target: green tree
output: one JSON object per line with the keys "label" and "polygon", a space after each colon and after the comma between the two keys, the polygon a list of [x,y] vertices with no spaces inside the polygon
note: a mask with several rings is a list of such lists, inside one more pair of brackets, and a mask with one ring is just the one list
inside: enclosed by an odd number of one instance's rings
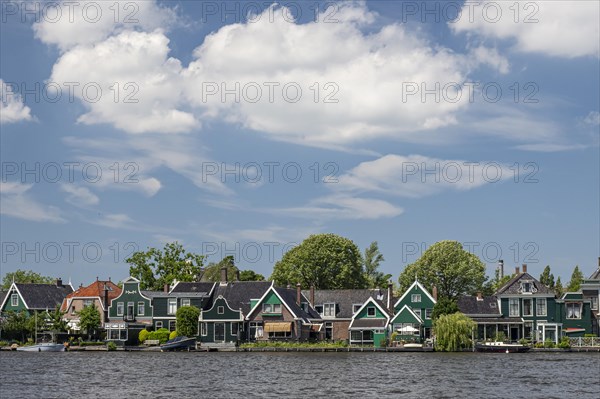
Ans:
{"label": "green tree", "polygon": [[178,309],[176,313],[176,323],[178,335],[181,336],[193,337],[198,335],[198,319],[200,314],[200,310],[194,306],[183,306]]}
{"label": "green tree", "polygon": [[10,287],[13,281],[17,283],[27,283],[50,284],[54,282],[54,280],[52,277],[44,276],[36,272],[29,270],[24,270],[18,269],[17,271],[11,272],[6,273],[4,277],[0,288],[7,291]]}
{"label": "green tree", "polygon": [[381,263],[385,260],[378,247],[378,243],[374,240],[369,247],[365,249],[364,258],[364,274],[369,288],[378,288],[387,286],[388,282],[392,276],[391,274],[386,274],[378,270]]}
{"label": "green tree", "polygon": [[584,276],[577,265],[575,267],[571,276],[570,282],[568,283],[567,290],[569,292],[578,292],[584,279]]}
{"label": "green tree", "polygon": [[227,275],[228,281],[235,281],[238,269],[235,265],[234,256],[227,256],[217,263],[210,262],[203,272],[202,277],[202,281],[217,282],[221,281],[221,270],[224,266],[227,270]]}
{"label": "green tree", "polygon": [[279,285],[299,283],[306,288],[313,285],[318,289],[342,289],[365,288],[367,284],[362,268],[362,256],[357,246],[349,239],[333,234],[318,234],[310,236],[299,245],[286,252],[282,259],[276,263],[270,279]]}
{"label": "green tree", "polygon": [[64,319],[65,312],[62,312],[58,304],[53,312],[47,314],[47,321],[46,326],[50,331],[55,332],[63,332],[67,330],[67,323]]}
{"label": "green tree", "polygon": [[559,276],[556,281],[554,288],[556,294],[559,298],[562,297],[563,293],[564,293],[564,289],[561,281],[561,277]]}
{"label": "green tree", "polygon": [[539,281],[546,286],[550,288],[553,288],[555,284],[554,277],[553,273],[552,275],[551,273],[551,269],[549,265],[547,265],[544,269],[540,276]]}
{"label": "green tree", "polygon": [[439,317],[443,315],[453,314],[459,311],[457,303],[455,300],[449,298],[441,297],[434,306],[432,313],[432,319],[435,320]]}
{"label": "green tree", "polygon": [[252,270],[242,270],[240,273],[240,281],[265,281],[265,277],[261,274],[256,273]]}
{"label": "green tree", "polygon": [[472,319],[459,312],[452,314],[442,315],[434,321],[435,345],[435,350],[448,351],[457,351],[463,348],[468,348],[471,344],[471,339],[475,324]]}
{"label": "green tree", "polygon": [[13,312],[15,311],[8,311],[3,318],[0,318],[0,329],[2,330],[2,334],[3,338],[21,339],[19,340],[24,343],[26,335],[30,332],[29,327],[29,320],[28,313],[25,311]]}
{"label": "green tree", "polygon": [[79,326],[81,331],[85,331],[88,336],[88,340],[91,340],[92,335],[94,335],[101,324],[101,316],[99,311],[96,307],[94,303],[90,305],[86,306],[77,313],[79,317]]}
{"label": "green tree", "polygon": [[485,296],[489,296],[493,295],[512,278],[512,275],[505,275],[500,278],[500,270],[496,268],[495,272],[495,276],[493,280],[488,281],[484,284],[482,292]]}
{"label": "green tree", "polygon": [[400,289],[403,293],[414,282],[415,277],[430,291],[434,285],[438,288],[439,296],[456,300],[461,295],[474,293],[481,290],[486,279],[484,263],[475,255],[465,251],[460,243],[456,241],[440,241],[428,248],[417,261],[407,266],[400,275],[399,280]]}
{"label": "green tree", "polygon": [[141,289],[152,290],[162,290],[165,284],[171,284],[174,280],[187,282],[198,281],[202,271],[204,256],[185,251],[181,244],[176,242],[166,244],[163,250],[151,248],[144,252],[139,251],[132,254],[126,261],[130,266],[129,271],[130,275],[140,280],[140,285]]}

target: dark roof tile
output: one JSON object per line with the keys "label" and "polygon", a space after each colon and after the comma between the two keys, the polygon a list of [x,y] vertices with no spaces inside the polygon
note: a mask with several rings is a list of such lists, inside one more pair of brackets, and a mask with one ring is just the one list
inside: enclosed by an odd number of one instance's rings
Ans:
{"label": "dark roof tile", "polygon": [[26,284],[16,283],[15,285],[22,296],[29,309],[54,309],[57,305],[60,306],[67,295],[73,292],[72,286],[68,285],[44,284]]}
{"label": "dark roof tile", "polygon": [[496,296],[485,297],[480,301],[474,296],[461,296],[458,300],[457,304],[460,311],[465,314],[470,315],[501,315]]}

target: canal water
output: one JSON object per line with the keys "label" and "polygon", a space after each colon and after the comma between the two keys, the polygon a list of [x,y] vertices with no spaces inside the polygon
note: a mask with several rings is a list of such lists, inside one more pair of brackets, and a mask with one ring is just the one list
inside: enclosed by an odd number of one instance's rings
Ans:
{"label": "canal water", "polygon": [[317,397],[340,398],[409,398],[600,398],[600,353],[540,353],[518,354],[440,353],[189,353],[84,352],[48,353],[0,352],[0,398],[7,398],[204,398],[244,398],[263,397],[286,398]]}

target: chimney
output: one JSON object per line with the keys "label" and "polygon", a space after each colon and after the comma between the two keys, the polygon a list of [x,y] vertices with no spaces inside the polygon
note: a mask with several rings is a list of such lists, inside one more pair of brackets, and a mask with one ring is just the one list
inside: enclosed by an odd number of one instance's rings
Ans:
{"label": "chimney", "polygon": [[223,267],[220,269],[221,273],[220,281],[223,285],[223,283],[227,283],[227,268],[225,267]]}
{"label": "chimney", "polygon": [[520,269],[517,265],[515,268],[515,274],[518,274],[516,275],[520,274]]}
{"label": "chimney", "polygon": [[500,278],[503,278],[504,276],[504,262],[501,258],[498,262],[499,274]]}
{"label": "chimney", "polygon": [[436,286],[433,286],[432,289],[432,295],[433,299],[437,302],[438,296],[438,290]]}
{"label": "chimney", "polygon": [[482,293],[483,292],[479,291],[477,293],[477,301],[483,301],[483,298]]}
{"label": "chimney", "polygon": [[393,305],[392,303],[393,289],[393,285],[391,281],[388,282],[387,293],[387,308],[390,309],[391,309]]}
{"label": "chimney", "polygon": [[109,305],[108,296],[109,291],[108,287],[105,282],[104,287],[104,294],[103,298],[104,306],[104,321],[107,321],[108,319],[108,309]]}
{"label": "chimney", "polygon": [[522,264],[522,271],[523,273],[527,273],[527,264]]}
{"label": "chimney", "polygon": [[83,283],[80,283],[79,289],[83,288]]}
{"label": "chimney", "polygon": [[314,284],[311,284],[310,289],[310,300],[311,306],[314,306],[315,304],[315,289]]}
{"label": "chimney", "polygon": [[164,284],[164,293],[168,293],[169,291],[169,284]]}
{"label": "chimney", "polygon": [[296,302],[298,306],[301,306],[301,300],[302,296],[301,291],[301,285],[299,281],[296,285]]}
{"label": "chimney", "polygon": [[63,286],[62,281],[62,279],[61,278],[57,278],[56,281],[56,285],[57,287],[61,287]]}
{"label": "chimney", "polygon": [[240,281],[240,270],[238,269],[236,269],[236,274],[235,272],[236,277],[236,281]]}

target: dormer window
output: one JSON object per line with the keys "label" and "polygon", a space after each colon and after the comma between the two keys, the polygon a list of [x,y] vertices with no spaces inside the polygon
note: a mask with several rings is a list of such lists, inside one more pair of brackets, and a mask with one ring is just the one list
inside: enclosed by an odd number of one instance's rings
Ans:
{"label": "dormer window", "polygon": [[531,294],[537,292],[537,289],[532,281],[521,281],[519,289],[519,293],[524,294]]}
{"label": "dormer window", "polygon": [[370,317],[375,317],[376,315],[376,311],[375,307],[371,306],[367,308],[367,316]]}
{"label": "dormer window", "polygon": [[362,306],[362,304],[353,304],[352,313],[355,314],[359,311]]}
{"label": "dormer window", "polygon": [[277,314],[281,314],[281,304],[269,304],[265,303],[264,305],[263,303],[263,313]]}
{"label": "dormer window", "polygon": [[335,303],[325,303],[323,306],[323,317],[335,317]]}
{"label": "dormer window", "polygon": [[18,295],[19,294],[15,293],[11,295],[11,306],[15,307],[18,306]]}

